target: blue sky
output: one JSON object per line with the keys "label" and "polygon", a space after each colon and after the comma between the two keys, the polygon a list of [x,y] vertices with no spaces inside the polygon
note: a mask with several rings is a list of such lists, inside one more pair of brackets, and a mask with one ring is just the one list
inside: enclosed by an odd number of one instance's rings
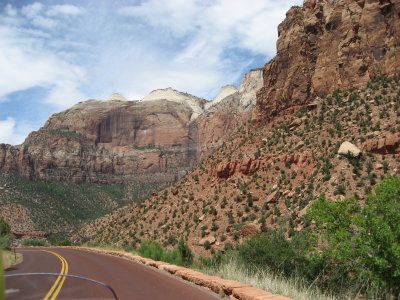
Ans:
{"label": "blue sky", "polygon": [[130,100],[139,100],[155,89],[171,87],[209,100],[214,98],[223,85],[230,84],[239,85],[243,75],[252,68],[261,67],[274,56],[277,37],[277,26],[284,18],[286,11],[293,5],[302,5],[302,0],[140,0],[66,0],[62,1],[40,0],[36,1],[0,0],[0,143],[20,144],[31,130],[38,130],[52,113],[58,112],[86,99],[106,99],[111,93],[119,92]]}

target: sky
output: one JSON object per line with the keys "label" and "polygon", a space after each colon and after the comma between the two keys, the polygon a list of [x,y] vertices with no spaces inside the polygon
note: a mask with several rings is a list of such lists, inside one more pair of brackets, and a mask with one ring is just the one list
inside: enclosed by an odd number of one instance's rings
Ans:
{"label": "sky", "polygon": [[288,9],[294,5],[302,5],[303,0],[41,0],[34,1],[16,0],[0,0],[0,143],[21,144],[31,131],[38,130],[53,113],[59,112],[87,99],[105,99],[110,95],[118,92],[130,100],[139,100],[154,90],[169,87],[209,100],[215,97],[222,86],[229,84],[238,85],[244,74],[253,68],[261,67],[276,54],[277,26],[283,20]]}

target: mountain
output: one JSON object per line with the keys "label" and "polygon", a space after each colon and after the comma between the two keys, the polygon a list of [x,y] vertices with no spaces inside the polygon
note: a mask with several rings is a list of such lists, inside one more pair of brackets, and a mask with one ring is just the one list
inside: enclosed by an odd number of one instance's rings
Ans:
{"label": "mountain", "polygon": [[220,146],[227,138],[248,120],[255,105],[255,94],[257,89],[261,87],[261,70],[253,70],[246,75],[238,90],[234,87],[234,93],[226,93],[226,88],[211,102],[170,88],[155,90],[139,101],[129,101],[121,95],[116,93],[103,100],[90,100],[78,103],[73,107],[50,117],[43,127],[29,135],[22,145],[16,146],[0,144],[0,213],[11,225],[13,231],[19,235],[23,232],[31,236],[38,232],[47,234],[70,231],[86,222],[110,212],[124,205],[140,201],[164,186],[181,178],[203,158]]}
{"label": "mountain", "polygon": [[[257,93],[257,102],[252,114],[243,121],[234,113],[229,115],[230,105],[236,107],[242,101],[237,98],[234,89],[227,87],[224,92],[228,97],[209,109],[195,120],[201,136],[204,145],[220,146],[212,152],[204,151],[203,159],[197,168],[170,187],[138,205],[126,206],[84,227],[72,240],[107,243],[112,239],[112,245],[133,246],[144,240],[156,240],[167,246],[175,245],[180,236],[186,236],[190,245],[197,255],[209,255],[215,251],[224,251],[248,237],[269,227],[280,227],[289,237],[296,231],[311,226],[303,217],[309,205],[323,194],[332,199],[352,196],[361,201],[383,177],[400,174],[400,127],[398,123],[400,99],[399,39],[400,27],[400,1],[307,0],[302,7],[292,7],[278,29],[277,56],[262,69],[263,86]],[[213,132],[213,126],[227,132],[239,124],[244,124],[226,140],[217,143],[219,136]]]}
{"label": "mountain", "polygon": [[[79,103],[69,109],[53,115],[39,131],[31,133],[22,145],[16,146],[0,144],[0,169],[17,172],[24,177],[32,179],[67,181],[75,183],[91,182],[97,183],[155,182],[162,183],[173,182],[185,174],[187,170],[197,164],[204,153],[208,154],[221,143],[223,139],[236,130],[242,123],[241,115],[255,106],[255,88],[260,87],[261,76],[255,77],[248,74],[241,86],[241,90],[229,95],[222,90],[221,94],[212,102],[168,88],[153,91],[140,101],[129,101],[119,94],[113,94],[105,100],[90,100]],[[208,139],[202,137],[207,134],[202,132],[204,124],[199,118],[206,114],[208,125],[214,127],[215,138]],[[226,126],[218,127],[222,116],[230,113],[238,115],[234,122]],[[235,104],[226,109],[226,96],[235,97]],[[250,99],[245,106],[240,103],[241,99]],[[213,105],[206,109],[208,102]]]}

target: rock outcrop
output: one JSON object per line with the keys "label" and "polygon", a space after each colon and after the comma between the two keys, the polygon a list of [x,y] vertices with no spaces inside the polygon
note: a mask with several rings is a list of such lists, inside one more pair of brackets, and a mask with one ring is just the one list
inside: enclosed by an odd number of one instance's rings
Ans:
{"label": "rock outcrop", "polygon": [[191,124],[191,131],[193,139],[197,141],[197,157],[199,161],[210,154],[232,135],[240,127],[250,120],[254,108],[256,104],[256,93],[263,85],[261,69],[254,69],[245,75],[238,89],[235,91],[234,87],[230,86],[223,87],[218,95],[210,104],[206,104],[208,109]]}
{"label": "rock outcrop", "polygon": [[385,137],[379,138],[375,138],[367,140],[363,145],[362,148],[366,151],[378,154],[396,154],[400,153],[400,132],[397,132],[399,133],[389,135]]}
{"label": "rock outcrop", "polygon": [[231,178],[234,174],[251,175],[258,171],[261,165],[261,160],[254,160],[250,158],[246,158],[239,161],[226,162],[222,162],[217,165],[214,170],[213,168],[212,175],[220,178]]}
{"label": "rock outcrop", "polygon": [[305,104],[312,100],[314,96],[330,92],[339,89],[349,89],[365,85],[371,78],[383,75],[392,76],[400,73],[400,0],[334,0],[305,0],[303,7],[293,7],[286,13],[286,18],[278,27],[279,38],[277,44],[277,56],[263,68],[264,87],[257,93],[257,107],[253,117],[263,122],[267,121],[288,107]]}

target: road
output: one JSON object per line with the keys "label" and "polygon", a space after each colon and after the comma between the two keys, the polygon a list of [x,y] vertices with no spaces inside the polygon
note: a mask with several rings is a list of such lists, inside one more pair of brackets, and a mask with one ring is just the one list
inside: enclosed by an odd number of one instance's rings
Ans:
{"label": "road", "polygon": [[[27,249],[21,248],[16,251],[23,254],[23,262],[5,273],[6,275],[20,273],[61,273],[86,277],[108,284],[114,289],[119,299],[140,300],[170,300],[174,299],[183,300],[213,300],[221,298],[209,291],[150,267],[121,258],[74,249],[58,248],[33,248]],[[110,291],[105,287],[85,280],[54,275],[50,276],[35,275],[29,276],[6,278],[6,298],[12,300],[16,299],[20,300],[41,299],[45,300],[64,299],[115,299]]]}

